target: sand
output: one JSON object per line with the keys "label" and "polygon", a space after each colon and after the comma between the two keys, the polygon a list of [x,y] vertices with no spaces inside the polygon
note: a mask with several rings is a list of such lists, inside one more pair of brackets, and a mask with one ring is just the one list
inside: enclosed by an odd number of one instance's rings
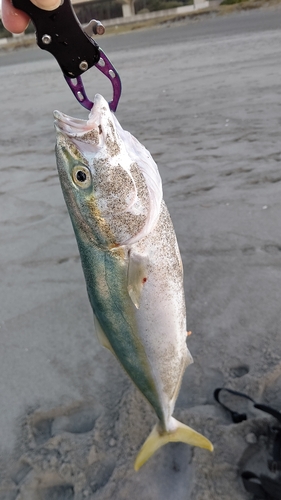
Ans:
{"label": "sand", "polygon": [[[195,362],[186,370],[174,416],[209,436],[216,449],[211,453],[181,444],[170,444],[158,451],[137,474],[133,469],[134,458],[156,420],[152,410],[133,386],[111,354],[100,346],[96,338],[75,239],[58,181],[54,152],[53,108],[74,116],[86,117],[86,113],[73,99],[54,60],[36,48],[0,55],[1,102],[0,163],[1,170],[0,321],[0,452],[1,500],[130,500],[249,500],[240,478],[240,470],[256,470],[258,455],[261,469],[267,472],[265,447],[268,417],[244,403],[249,419],[239,424],[232,424],[230,417],[213,399],[214,388],[222,386],[244,391],[258,401],[281,408],[281,363],[280,320],[281,266],[280,130],[281,102],[280,27],[281,9],[240,13],[225,17],[212,17],[104,39],[100,43],[120,72],[123,83],[123,94],[117,113],[120,123],[143,142],[157,161],[163,181],[165,198],[175,225],[184,266],[188,329],[193,331],[187,342]],[[110,87],[93,69],[87,74],[86,83],[89,96],[98,92],[110,97]]]}

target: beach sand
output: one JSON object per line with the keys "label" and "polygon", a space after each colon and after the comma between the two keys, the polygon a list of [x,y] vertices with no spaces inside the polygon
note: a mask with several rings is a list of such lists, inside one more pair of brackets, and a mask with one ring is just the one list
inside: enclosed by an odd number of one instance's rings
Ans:
{"label": "beach sand", "polygon": [[[229,415],[214,401],[213,390],[221,386],[243,391],[258,401],[281,408],[281,344],[280,340],[281,244],[281,150],[280,143],[281,121],[280,9],[269,9],[190,21],[98,40],[121,74],[124,91],[116,114],[123,127],[131,131],[151,152],[158,164],[163,181],[164,196],[174,222],[184,265],[187,314],[188,345],[195,362],[186,369],[174,416],[212,439],[214,453],[180,444],[170,444],[160,449],[137,474],[133,469],[134,457],[156,421],[155,415],[110,353],[98,344],[75,239],[58,180],[54,151],[53,109],[58,109],[73,116],[86,118],[87,114],[75,101],[65,83],[56,62],[37,48],[0,55],[1,104],[0,161],[1,174],[0,293],[0,452],[1,500],[164,500],[245,500],[250,498],[244,489],[240,476],[241,469],[257,470],[257,455],[260,469],[267,473],[264,435],[271,420],[263,413],[244,403],[249,420],[234,425]],[[93,69],[84,76],[89,97],[97,91],[110,98],[110,85]]]}

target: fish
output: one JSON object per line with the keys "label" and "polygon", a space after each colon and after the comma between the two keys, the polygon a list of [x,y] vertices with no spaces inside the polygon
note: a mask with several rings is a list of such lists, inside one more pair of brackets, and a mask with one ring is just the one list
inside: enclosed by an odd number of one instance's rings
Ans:
{"label": "fish", "polygon": [[102,96],[97,94],[88,120],[76,119],[58,111],[54,111],[56,135],[56,156],[58,172],[62,190],[72,223],[80,254],[89,300],[93,310],[95,331],[101,344],[112,352],[119,361],[127,374],[152,407],[158,420],[136,457],[134,467],[136,471],[162,446],[169,442],[179,441],[213,451],[212,443],[203,435],[175,419],[173,413],[185,369],[193,360],[186,344],[186,312],[183,282],[183,267],[176,236],[168,210],[163,199],[162,182],[157,166],[148,150],[129,132],[124,130]]}

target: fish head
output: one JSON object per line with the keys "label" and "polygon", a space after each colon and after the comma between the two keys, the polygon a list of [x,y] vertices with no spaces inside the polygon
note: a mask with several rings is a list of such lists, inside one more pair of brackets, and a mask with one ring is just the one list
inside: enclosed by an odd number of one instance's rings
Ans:
{"label": "fish head", "polygon": [[[104,248],[112,248],[131,243],[146,235],[155,224],[159,214],[162,197],[162,186],[157,167],[147,150],[130,134],[122,129],[114,115],[110,110],[107,101],[100,95],[95,95],[94,104],[87,121],[73,118],[58,111],[54,112],[56,130],[57,134],[56,153],[58,170],[63,193],[76,234],[85,239],[90,240],[97,245]],[[145,170],[149,170],[147,176]]]}

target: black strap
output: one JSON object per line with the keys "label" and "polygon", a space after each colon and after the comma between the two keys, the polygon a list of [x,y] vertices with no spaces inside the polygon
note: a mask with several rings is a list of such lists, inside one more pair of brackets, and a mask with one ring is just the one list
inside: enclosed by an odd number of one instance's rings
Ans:
{"label": "black strap", "polygon": [[281,424],[281,413],[277,410],[269,406],[255,402],[252,398],[245,394],[231,389],[223,388],[217,388],[214,392],[214,397],[217,402],[231,414],[233,422],[236,423],[242,422],[243,420],[247,420],[247,415],[244,413],[238,413],[232,410],[220,401],[219,397],[220,391],[225,391],[229,393],[246,399],[252,402],[254,407],[271,415],[277,419]]}
{"label": "black strap", "polygon": [[244,471],[241,475],[244,486],[246,490],[250,493],[254,494],[256,499],[266,499],[266,493],[263,487],[262,486],[260,478],[253,473],[248,471]]}
{"label": "black strap", "polygon": [[[258,476],[252,472],[248,471],[243,471],[241,476],[245,489],[250,493],[254,495],[254,500],[281,500],[281,484],[280,480],[273,479],[262,474]],[[217,388],[214,392],[214,398],[223,408],[230,412],[234,423],[239,423],[247,419],[247,415],[244,413],[239,413],[230,409],[230,408],[221,402],[219,398],[221,391],[225,391],[235,396],[239,396],[252,402],[254,407],[271,415],[276,418],[279,423],[281,423],[281,413],[277,410],[267,405],[256,403],[252,398],[245,394],[231,389],[223,388]],[[268,466],[271,472],[277,472],[281,471],[281,429],[277,427],[270,427],[270,436],[272,443],[272,447],[271,452],[272,458],[268,460]]]}
{"label": "black strap", "polygon": [[268,413],[274,417],[281,423],[281,413],[277,410],[269,406],[257,403],[256,404],[255,402],[254,407],[267,413]]}
{"label": "black strap", "polygon": [[279,483],[275,480],[267,476],[261,474],[260,476],[248,471],[244,471],[241,475],[244,486],[246,490],[250,493],[254,494],[256,500],[281,500],[281,483]]}
{"label": "black strap", "polygon": [[217,388],[214,392],[214,397],[217,402],[225,409],[231,413],[232,419],[234,423],[239,423],[245,420],[247,420],[247,416],[245,413],[241,413],[241,414],[235,411],[233,411],[219,400],[219,395],[221,391],[225,391],[231,394],[250,400],[251,402],[255,403],[253,399],[246,395],[237,391],[235,391],[230,389],[222,388]]}
{"label": "black strap", "polygon": [[272,458],[268,460],[268,466],[271,472],[275,473],[281,471],[281,429],[272,427],[270,429],[271,452]]}

